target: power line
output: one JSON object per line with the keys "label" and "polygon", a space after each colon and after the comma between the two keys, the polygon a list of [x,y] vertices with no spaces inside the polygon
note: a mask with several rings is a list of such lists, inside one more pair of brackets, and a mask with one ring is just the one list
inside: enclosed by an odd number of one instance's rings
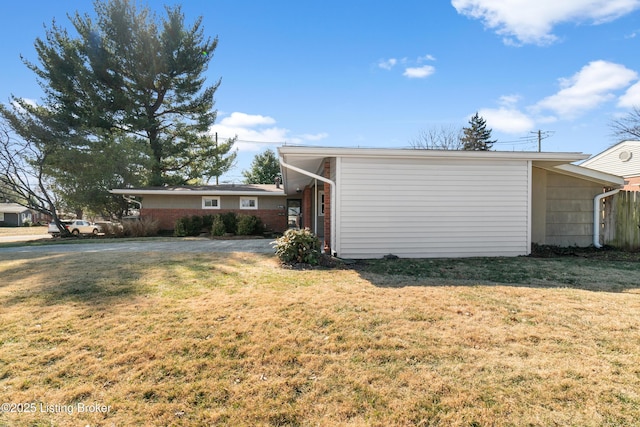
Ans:
{"label": "power line", "polygon": [[[237,139],[236,142],[254,143],[267,144],[286,144],[286,141],[271,141],[257,140]],[[220,139],[227,140],[235,138],[237,136],[229,137],[224,137],[220,136]]]}
{"label": "power line", "polygon": [[539,130],[536,132],[531,132],[529,133],[537,134],[538,148],[538,152],[541,152],[541,144],[543,139],[547,139],[555,133],[555,131],[545,131]]}

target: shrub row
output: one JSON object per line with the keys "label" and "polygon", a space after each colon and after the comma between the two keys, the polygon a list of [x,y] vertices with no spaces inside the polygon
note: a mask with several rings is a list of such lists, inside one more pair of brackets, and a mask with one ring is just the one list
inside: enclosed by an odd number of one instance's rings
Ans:
{"label": "shrub row", "polygon": [[221,236],[225,234],[250,235],[260,235],[263,231],[263,226],[261,220],[257,216],[251,215],[237,215],[234,211],[220,214],[200,216],[196,215],[184,217],[177,220],[174,229],[174,235],[178,237],[193,236],[199,236],[203,231],[216,236]]}

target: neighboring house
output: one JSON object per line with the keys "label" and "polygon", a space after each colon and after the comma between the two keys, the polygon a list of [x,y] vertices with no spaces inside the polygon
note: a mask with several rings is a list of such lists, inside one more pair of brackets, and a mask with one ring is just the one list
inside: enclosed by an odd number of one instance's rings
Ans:
{"label": "neighboring house", "polygon": [[230,184],[226,185],[155,187],[119,189],[112,189],[110,193],[136,197],[136,203],[140,203],[140,217],[151,217],[160,221],[160,228],[164,230],[173,230],[176,220],[185,216],[214,214],[227,212],[254,215],[261,219],[267,231],[283,232],[287,227],[287,197],[280,185],[261,185]]}
{"label": "neighboring house", "polygon": [[0,226],[9,227],[17,227],[22,226],[26,223],[33,223],[33,215],[30,209],[14,203],[0,203]]}
{"label": "neighboring house", "polygon": [[640,191],[640,141],[631,140],[627,140],[619,143],[592,157],[580,164],[580,166],[615,175],[622,176],[625,180],[625,185],[623,189],[629,191]]}
{"label": "neighboring house", "polygon": [[401,149],[322,148],[285,146],[279,148],[285,193],[291,198],[298,195],[302,209],[302,225],[323,231],[326,248],[339,256],[349,258],[377,258],[389,254],[405,257],[515,256],[530,254],[532,243],[568,246],[588,246],[594,241],[594,198],[608,189],[622,187],[624,180],[620,177],[569,164],[589,157],[580,153],[565,153],[454,151]]}

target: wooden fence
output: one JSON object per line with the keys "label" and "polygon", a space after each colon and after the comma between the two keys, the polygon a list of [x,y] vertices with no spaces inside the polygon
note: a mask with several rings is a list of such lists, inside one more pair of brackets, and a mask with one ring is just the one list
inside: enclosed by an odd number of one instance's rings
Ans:
{"label": "wooden fence", "polygon": [[621,191],[605,201],[603,222],[604,222],[603,238],[604,244],[629,250],[636,250],[640,249],[640,192],[630,191]]}

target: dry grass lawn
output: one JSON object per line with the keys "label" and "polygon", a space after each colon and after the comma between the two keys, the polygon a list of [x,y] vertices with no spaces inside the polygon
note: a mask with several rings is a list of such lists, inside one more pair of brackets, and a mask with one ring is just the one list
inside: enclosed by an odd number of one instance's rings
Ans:
{"label": "dry grass lawn", "polygon": [[5,236],[16,236],[35,235],[39,235],[48,236],[48,227],[44,226],[36,226],[32,227],[0,227],[0,237]]}
{"label": "dry grass lawn", "polygon": [[[423,261],[374,262],[351,269],[325,270],[293,270],[281,268],[274,257],[248,254],[132,254],[35,255],[15,253],[0,255],[0,403],[34,403],[35,413],[0,413],[0,426],[211,426],[310,426],[323,425],[370,426],[640,426],[640,267],[637,262],[520,258],[511,260]],[[106,413],[79,413],[77,404],[110,406]]]}

